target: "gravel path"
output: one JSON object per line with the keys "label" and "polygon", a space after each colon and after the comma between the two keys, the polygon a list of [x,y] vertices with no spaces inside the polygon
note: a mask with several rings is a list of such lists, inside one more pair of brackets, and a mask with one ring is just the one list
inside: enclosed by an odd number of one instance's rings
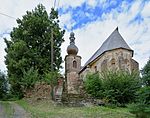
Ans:
{"label": "gravel path", "polygon": [[0,118],[7,118],[6,114],[4,112],[4,108],[2,104],[0,102]]}
{"label": "gravel path", "polygon": [[13,111],[13,118],[30,118],[30,114],[28,113],[21,107],[17,104],[15,103],[10,103],[12,107]]}
{"label": "gravel path", "polygon": [[12,116],[10,116],[8,117],[7,112],[6,114],[4,106],[0,103],[0,118],[25,118],[30,118],[30,114],[28,113],[21,107],[17,104],[13,102],[9,102],[10,105],[8,106],[11,107],[13,113]]}

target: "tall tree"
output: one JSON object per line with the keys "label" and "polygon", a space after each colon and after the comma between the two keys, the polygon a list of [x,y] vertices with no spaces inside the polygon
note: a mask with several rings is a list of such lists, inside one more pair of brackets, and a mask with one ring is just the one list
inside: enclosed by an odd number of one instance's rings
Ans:
{"label": "tall tree", "polygon": [[2,99],[6,96],[7,88],[7,83],[6,76],[1,70],[0,72],[0,99]]}
{"label": "tall tree", "polygon": [[38,70],[38,74],[43,77],[44,72],[52,70],[51,66],[51,39],[52,33],[51,33],[53,30],[53,54],[54,52],[53,58],[53,71],[58,70],[61,68],[62,59],[61,54],[61,49],[60,47],[64,40],[63,38],[64,32],[59,26],[58,14],[59,13],[52,8],[49,16],[44,6],[40,4],[34,10],[26,12],[26,16],[25,14],[22,19],[17,19],[17,22],[18,26],[13,28],[13,30],[10,35],[11,39],[12,40],[9,40],[5,39],[5,44],[6,42],[7,47],[5,50],[7,54],[5,58],[5,63],[7,66],[8,72],[8,76],[10,79],[10,83],[15,89],[19,90],[20,86],[20,82],[22,82],[23,72],[27,71],[32,68],[36,70]]}
{"label": "tall tree", "polygon": [[150,58],[147,63],[142,70],[142,77],[143,81],[146,86],[150,86]]}

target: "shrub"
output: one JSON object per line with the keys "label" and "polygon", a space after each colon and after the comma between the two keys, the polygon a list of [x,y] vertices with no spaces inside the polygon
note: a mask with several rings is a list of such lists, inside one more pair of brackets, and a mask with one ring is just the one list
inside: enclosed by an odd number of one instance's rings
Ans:
{"label": "shrub", "polygon": [[130,112],[137,115],[135,116],[138,118],[150,118],[150,87],[144,86],[146,87],[142,87],[137,93],[138,94],[137,98],[137,102],[136,100],[137,104],[133,104],[129,105]]}
{"label": "shrub", "polygon": [[36,70],[32,68],[27,71],[24,71],[23,73],[23,77],[21,83],[22,88],[23,90],[30,89],[34,86],[37,81],[39,81],[39,77],[38,70]]}
{"label": "shrub", "polygon": [[138,103],[136,104],[132,104],[128,106],[131,113],[135,114],[136,116],[136,118],[150,118],[150,106],[142,103]]}
{"label": "shrub", "polygon": [[60,79],[60,74],[56,71],[52,71],[54,72],[46,72],[45,75],[44,80],[46,83],[52,85],[50,86],[54,86],[57,85],[58,81],[59,77]]}
{"label": "shrub", "polygon": [[149,86],[150,86],[150,58],[149,60],[142,70],[141,72],[142,76],[142,78],[144,85]]}
{"label": "shrub", "polygon": [[137,101],[138,102],[145,104],[150,105],[150,87],[149,86],[145,86],[141,88],[137,93],[138,94]]}
{"label": "shrub", "polygon": [[118,71],[114,72],[109,72],[111,71],[104,73],[102,73],[103,80],[104,94],[104,95],[108,100],[109,98],[109,102],[116,104],[124,104],[134,101],[136,96],[136,91],[140,88],[139,77],[137,73],[131,73],[131,74],[127,72]]}
{"label": "shrub", "polygon": [[141,72],[142,74],[142,80],[144,88],[143,86],[137,93],[137,99],[136,104],[134,104],[130,106],[129,105],[130,111],[130,112],[136,114],[136,117],[139,118],[150,118],[150,58],[147,63],[144,67]]}
{"label": "shrub", "polygon": [[87,75],[87,79],[86,79],[84,84],[85,86],[86,91],[94,97],[105,99],[107,99],[109,103],[115,104],[118,105],[123,105],[130,102],[134,101],[136,97],[136,93],[140,86],[139,74],[135,73],[121,72],[118,71],[114,72],[109,72],[111,71],[107,72],[99,74],[100,73],[91,74]]}
{"label": "shrub", "polygon": [[9,77],[10,87],[10,93],[8,94],[8,98],[12,97],[14,99],[20,99],[24,97],[24,91],[25,93],[27,89],[32,89],[37,81],[39,81],[39,77],[40,79],[38,72],[39,71],[33,68],[30,68],[30,69],[26,71],[24,69],[23,72],[22,77],[18,78],[15,76],[13,76]]}
{"label": "shrub", "polygon": [[60,78],[60,74],[56,71],[52,71],[54,72],[46,72],[45,74],[44,81],[48,84],[50,84],[52,89],[51,90],[51,96],[53,100],[55,100],[54,91],[53,92],[54,86],[56,86],[58,83],[58,79]]}
{"label": "shrub", "polygon": [[88,94],[90,94],[94,97],[98,97],[101,98],[102,96],[102,89],[103,91],[102,86],[102,80],[100,78],[99,73],[94,73],[96,74],[88,74],[86,77],[86,79],[84,83],[84,86]]}

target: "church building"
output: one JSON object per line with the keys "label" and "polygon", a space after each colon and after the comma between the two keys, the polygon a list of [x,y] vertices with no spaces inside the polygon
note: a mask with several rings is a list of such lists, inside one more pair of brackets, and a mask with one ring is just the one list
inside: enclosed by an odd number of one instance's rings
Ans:
{"label": "church building", "polygon": [[101,46],[91,57],[85,64],[82,68],[81,65],[81,56],[77,55],[78,53],[78,49],[76,45],[75,44],[75,39],[73,31],[70,35],[70,44],[67,49],[67,51],[68,55],[66,55],[65,60],[65,71],[67,84],[67,88],[68,94],[78,94],[79,92],[79,87],[81,83],[81,81],[85,79],[86,75],[89,73],[101,72],[105,72],[107,70],[121,70],[130,72],[139,70],[139,64],[132,58],[134,53],[134,52],[128,45],[120,34],[117,27],[111,34],[104,42]]}

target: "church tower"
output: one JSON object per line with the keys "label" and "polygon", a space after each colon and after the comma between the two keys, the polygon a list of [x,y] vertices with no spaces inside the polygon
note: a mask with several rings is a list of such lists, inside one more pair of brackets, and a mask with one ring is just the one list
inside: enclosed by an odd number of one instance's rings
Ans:
{"label": "church tower", "polygon": [[67,48],[67,51],[68,55],[66,55],[65,60],[65,71],[67,84],[67,88],[68,94],[79,94],[79,90],[78,92],[79,86],[79,74],[78,74],[81,68],[81,56],[79,56],[77,55],[78,51],[78,49],[76,45],[75,44],[75,39],[74,34],[72,31],[70,34],[70,44]]}

